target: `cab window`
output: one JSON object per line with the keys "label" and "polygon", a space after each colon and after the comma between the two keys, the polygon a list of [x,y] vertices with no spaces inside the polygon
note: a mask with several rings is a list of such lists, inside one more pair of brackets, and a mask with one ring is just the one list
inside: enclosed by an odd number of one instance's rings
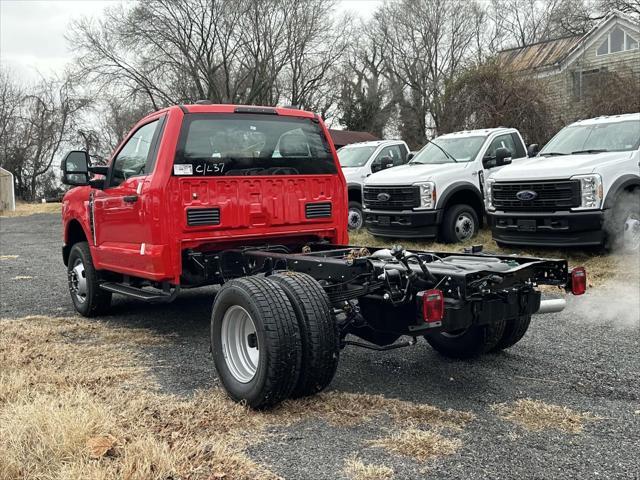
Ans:
{"label": "cab window", "polygon": [[495,158],[496,150],[499,148],[506,148],[510,152],[512,156],[516,157],[517,152],[516,145],[513,138],[511,134],[505,134],[497,137],[492,141],[487,150],[485,154],[485,158]]}
{"label": "cab window", "polygon": [[159,120],[154,120],[138,129],[129,139],[118,153],[113,162],[110,185],[115,186],[119,185],[125,180],[132,177],[145,175],[151,172],[153,160],[150,158],[152,151],[152,146],[154,143],[156,131],[158,130]]}
{"label": "cab window", "polygon": [[386,157],[392,161],[388,163],[391,163],[394,167],[401,165],[405,163],[406,154],[404,154],[399,145],[391,145],[393,146],[388,146],[382,149],[380,153],[377,156],[375,160],[378,161]]}

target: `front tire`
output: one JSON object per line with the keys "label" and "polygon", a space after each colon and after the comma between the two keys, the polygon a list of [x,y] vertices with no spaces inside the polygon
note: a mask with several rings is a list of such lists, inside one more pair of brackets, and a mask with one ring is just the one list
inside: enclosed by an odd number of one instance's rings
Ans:
{"label": "front tire", "polygon": [[462,359],[466,359],[473,358],[490,351],[497,345],[502,338],[505,330],[506,322],[502,320],[485,325],[472,325],[463,331],[450,333],[440,332],[426,333],[425,338],[432,347],[441,354],[449,358]]}
{"label": "front tire", "polygon": [[471,206],[464,204],[458,204],[448,208],[444,216],[441,228],[441,238],[446,243],[456,243],[465,242],[471,239],[476,234],[479,229],[479,222],[478,217],[475,211]]}
{"label": "front tire", "polygon": [[608,226],[607,230],[611,238],[610,242],[609,249],[620,250],[626,253],[634,253],[640,251],[640,188],[633,191],[623,193],[616,201],[617,204],[612,213],[612,225]]}
{"label": "front tire", "polygon": [[289,397],[298,381],[301,363],[301,344],[300,333],[293,306],[280,286],[262,277],[251,276],[232,280],[224,284],[215,297],[211,321],[211,343],[214,363],[223,387],[234,401],[243,402],[255,409],[268,408]]}
{"label": "front tire", "polygon": [[361,203],[356,201],[350,201],[348,204],[348,229],[355,231],[359,230],[363,227],[364,223],[364,216]]}
{"label": "front tire", "polygon": [[106,313],[110,308],[112,293],[101,289],[99,285],[99,275],[93,264],[88,242],[79,242],[74,244],[70,252],[67,264],[68,278],[68,283],[69,289],[74,306],[77,312],[86,317],[93,317]]}
{"label": "front tire", "polygon": [[325,291],[317,281],[307,274],[294,272],[284,272],[267,277],[270,281],[279,285],[288,297],[295,311],[301,336],[302,358],[299,378],[291,394],[291,398],[298,398],[315,394],[326,388],[331,382],[337,369],[339,358],[339,336],[337,326],[333,318],[331,304]]}

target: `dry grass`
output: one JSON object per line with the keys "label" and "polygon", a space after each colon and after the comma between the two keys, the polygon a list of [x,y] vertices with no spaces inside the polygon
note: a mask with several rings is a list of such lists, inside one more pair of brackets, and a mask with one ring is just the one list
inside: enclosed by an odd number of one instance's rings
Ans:
{"label": "dry grass", "polygon": [[13,260],[19,257],[18,255],[0,255],[0,260]]}
{"label": "dry grass", "polygon": [[[288,401],[272,412],[256,412],[230,401],[220,389],[210,389],[185,398],[161,392],[152,375],[151,360],[140,353],[144,346],[165,344],[172,339],[143,329],[125,328],[83,319],[33,316],[20,319],[0,319],[0,480],[21,478],[53,480],[75,478],[98,480],[118,478],[137,480],[176,478],[197,480],[215,478],[238,479],[269,479],[278,477],[248,458],[244,452],[247,446],[264,438],[267,426],[289,425],[304,419],[320,417],[335,425],[348,426],[385,415],[398,426],[427,425],[432,428],[459,430],[474,418],[472,414],[376,396],[333,392],[298,401]],[[94,458],[105,441],[107,446]]]}
{"label": "dry grass", "polygon": [[384,480],[393,478],[394,471],[389,467],[383,465],[365,464],[360,460],[356,458],[351,458],[346,461],[344,471],[345,475],[352,480]]}
{"label": "dry grass", "polygon": [[419,461],[423,462],[438,456],[445,456],[453,454],[461,447],[462,443],[460,440],[445,437],[441,434],[432,430],[422,430],[414,428],[410,428],[398,433],[393,433],[386,437],[369,442],[371,446],[383,448],[390,452],[413,458]]}
{"label": "dry grass", "polygon": [[520,399],[511,404],[506,403],[493,405],[492,409],[498,413],[502,418],[513,422],[531,431],[540,431],[554,429],[569,433],[577,434],[583,431],[585,422],[595,421],[599,418],[588,412],[578,412],[563,406],[547,404],[543,402],[529,399]]}
{"label": "dry grass", "polygon": [[[230,402],[219,390],[200,393],[193,398],[185,399],[159,393],[143,358],[136,351],[136,347],[164,343],[166,339],[145,330],[120,328],[84,320],[41,317],[29,317],[18,320],[3,319],[0,336],[0,479],[66,479],[70,478],[147,480],[174,477],[189,479],[208,479],[215,473],[231,479],[278,478],[249,459],[244,453],[246,431],[255,436],[263,430],[267,417]],[[86,443],[99,436],[112,436],[115,440],[114,452],[96,461]]]}
{"label": "dry grass", "polygon": [[358,394],[339,392],[330,392],[294,401],[285,401],[273,414],[290,423],[306,418],[310,415],[321,418],[336,426],[351,426],[369,421],[376,417],[387,415],[397,424],[429,425],[435,427],[459,430],[475,418],[473,414],[449,409],[443,410],[429,405],[412,403],[379,395]]}
{"label": "dry grass", "polygon": [[486,251],[507,255],[515,254],[534,257],[567,259],[570,266],[584,266],[587,270],[590,286],[601,286],[613,278],[626,282],[640,283],[640,271],[637,254],[605,254],[601,252],[578,249],[557,250],[528,248],[524,249],[512,248],[499,248],[492,238],[490,230],[484,228],[469,242],[462,244],[444,244],[436,242],[427,242],[405,241],[375,238],[365,230],[356,233],[350,232],[350,243],[356,245],[381,246],[387,247],[393,243],[399,243],[408,249],[428,250],[450,252],[459,252],[465,247],[478,244],[483,244]]}
{"label": "dry grass", "polygon": [[0,211],[0,217],[18,217],[44,213],[61,213],[61,203],[31,203],[17,202],[15,211]]}

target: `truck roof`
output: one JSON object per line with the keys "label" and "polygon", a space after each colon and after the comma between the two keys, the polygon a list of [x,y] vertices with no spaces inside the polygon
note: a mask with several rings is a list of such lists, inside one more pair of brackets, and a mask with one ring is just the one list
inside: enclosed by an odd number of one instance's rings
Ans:
{"label": "truck roof", "polygon": [[438,138],[466,137],[479,136],[487,136],[493,133],[502,132],[508,133],[509,132],[517,132],[517,130],[513,128],[501,127],[495,127],[497,128],[492,128],[471,130],[467,130],[455,132],[447,133],[439,136]]}
{"label": "truck roof", "polygon": [[[284,116],[290,116],[306,118],[312,118],[316,117],[316,113],[289,107],[269,107],[249,105],[216,104],[197,103],[199,104],[192,104],[172,106],[159,111],[168,111],[174,109],[179,109],[186,113],[235,113],[239,111],[243,113],[275,113]],[[159,112],[153,112],[154,115]]]}
{"label": "truck roof", "polygon": [[640,113],[631,113],[627,114],[624,114],[608,116],[601,116],[589,119],[580,120],[570,124],[570,126],[587,125],[599,124],[619,122],[633,120],[640,120]]}
{"label": "truck roof", "polygon": [[347,147],[360,147],[373,146],[377,147],[381,145],[387,144],[400,143],[405,143],[404,141],[400,140],[377,140],[379,141],[374,141],[358,142],[346,145],[344,146]]}

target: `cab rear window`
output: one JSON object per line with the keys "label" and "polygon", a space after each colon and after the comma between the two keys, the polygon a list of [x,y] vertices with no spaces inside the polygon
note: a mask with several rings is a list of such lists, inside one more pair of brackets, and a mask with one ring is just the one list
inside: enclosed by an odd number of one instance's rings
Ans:
{"label": "cab rear window", "polygon": [[328,144],[318,124],[311,119],[258,114],[188,114],[184,120],[173,169],[174,175],[193,176],[247,176],[280,175],[332,174],[338,172]]}

